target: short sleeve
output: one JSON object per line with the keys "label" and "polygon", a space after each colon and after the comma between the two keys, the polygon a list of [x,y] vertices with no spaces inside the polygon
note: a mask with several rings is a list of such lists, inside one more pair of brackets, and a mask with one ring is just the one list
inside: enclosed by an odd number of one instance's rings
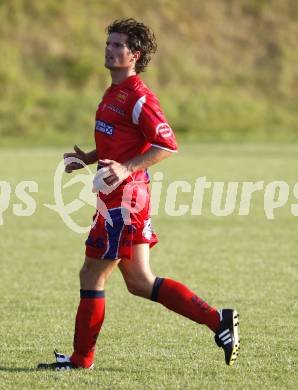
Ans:
{"label": "short sleeve", "polygon": [[141,131],[144,135],[147,141],[151,143],[153,147],[154,146],[171,152],[177,152],[177,145],[176,138],[173,131],[169,125],[162,111],[159,103],[156,97],[148,95],[144,95],[138,99],[134,106],[132,113],[132,120],[134,124],[138,125]]}

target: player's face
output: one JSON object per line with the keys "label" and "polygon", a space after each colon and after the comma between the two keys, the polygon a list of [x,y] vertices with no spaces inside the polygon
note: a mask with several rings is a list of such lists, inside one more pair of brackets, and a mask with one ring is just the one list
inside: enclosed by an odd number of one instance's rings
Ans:
{"label": "player's face", "polygon": [[105,53],[105,67],[111,70],[122,69],[134,68],[136,60],[136,53],[132,53],[128,47],[126,41],[127,43],[127,38],[126,34],[120,33],[111,33],[107,39]]}

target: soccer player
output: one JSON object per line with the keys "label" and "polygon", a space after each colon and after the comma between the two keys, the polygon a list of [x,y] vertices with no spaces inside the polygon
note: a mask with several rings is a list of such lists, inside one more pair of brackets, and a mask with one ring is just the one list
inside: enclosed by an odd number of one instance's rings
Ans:
{"label": "soccer player", "polygon": [[132,19],[115,20],[108,28],[105,55],[105,67],[110,71],[112,84],[105,92],[96,112],[95,133],[96,149],[86,153],[76,146],[73,153],[65,153],[66,173],[83,167],[78,161],[72,161],[73,156],[86,164],[98,163],[98,170],[94,180],[94,185],[100,203],[104,208],[98,207],[86,244],[86,253],[85,260],[80,272],[80,301],[76,316],[73,353],[69,356],[55,352],[56,362],[49,364],[42,363],[38,367],[59,370],[83,368],[88,369],[93,367],[96,341],[104,320],[105,310],[105,284],[114,268],[119,267],[129,291],[133,294],[159,303],[169,309],[192,320],[197,323],[206,325],[215,335],[216,344],[224,350],[226,364],[233,365],[237,358],[239,346],[238,326],[239,324],[237,310],[227,309],[217,310],[209,305],[183,284],[175,280],[155,276],[151,270],[149,260],[149,249],[158,242],[150,222],[150,203],[149,180],[147,168],[174,154],[177,150],[175,136],[162,111],[156,96],[150,91],[139,77],[139,73],[144,71],[157,47],[154,34],[147,26]]}

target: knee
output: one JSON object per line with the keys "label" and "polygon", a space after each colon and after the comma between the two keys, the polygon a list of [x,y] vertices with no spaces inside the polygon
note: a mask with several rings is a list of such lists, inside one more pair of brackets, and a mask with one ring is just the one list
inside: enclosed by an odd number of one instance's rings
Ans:
{"label": "knee", "polygon": [[105,284],[105,274],[103,273],[99,273],[94,270],[93,267],[87,264],[84,264],[79,273],[79,277],[81,288],[86,289],[90,289],[103,288]]}
{"label": "knee", "polygon": [[84,264],[81,269],[79,273],[79,278],[81,283],[82,282],[86,281],[91,273],[90,271],[90,267],[88,265]]}

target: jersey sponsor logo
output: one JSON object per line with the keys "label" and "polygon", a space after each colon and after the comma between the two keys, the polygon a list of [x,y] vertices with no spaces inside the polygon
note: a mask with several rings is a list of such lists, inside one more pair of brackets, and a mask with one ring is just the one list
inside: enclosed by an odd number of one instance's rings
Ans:
{"label": "jersey sponsor logo", "polygon": [[167,123],[161,123],[157,125],[156,129],[156,133],[162,137],[165,138],[171,137],[173,133],[171,128],[170,127]]}
{"label": "jersey sponsor logo", "polygon": [[128,95],[129,94],[124,91],[120,90],[116,97],[116,100],[123,104],[127,100],[128,96]]}
{"label": "jersey sponsor logo", "polygon": [[114,129],[114,127],[102,121],[98,120],[96,120],[96,123],[95,130],[103,133],[110,136],[113,135]]}
{"label": "jersey sponsor logo", "polygon": [[108,108],[112,111],[117,113],[121,115],[124,115],[125,113],[125,111],[118,107],[113,105],[114,104],[108,104],[107,107]]}

